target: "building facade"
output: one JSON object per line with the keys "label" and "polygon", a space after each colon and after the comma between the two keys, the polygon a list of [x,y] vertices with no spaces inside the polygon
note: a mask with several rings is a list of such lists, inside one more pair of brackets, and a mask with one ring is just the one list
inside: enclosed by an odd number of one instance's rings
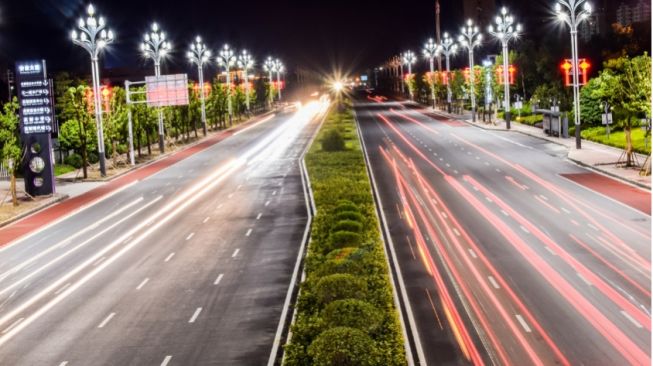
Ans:
{"label": "building facade", "polygon": [[635,4],[622,3],[617,7],[616,14],[617,22],[624,26],[630,25],[634,23],[647,22],[651,20],[651,2],[644,0],[638,0]]}

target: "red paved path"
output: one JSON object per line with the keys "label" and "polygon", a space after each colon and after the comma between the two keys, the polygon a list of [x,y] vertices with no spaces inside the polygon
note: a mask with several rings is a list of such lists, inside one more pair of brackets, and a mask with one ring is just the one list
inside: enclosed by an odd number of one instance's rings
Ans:
{"label": "red paved path", "polygon": [[651,193],[623,183],[597,173],[580,173],[578,174],[562,174],[562,176],[568,179],[620,202],[651,216]]}
{"label": "red paved path", "polygon": [[162,159],[137,169],[88,192],[49,207],[6,226],[0,229],[0,247],[1,247],[50,223],[78,209],[83,206],[93,202],[137,180],[142,180],[168,167],[225,139],[239,130],[259,121],[260,117],[255,120],[241,125],[236,128],[218,133],[197,144],[184,149]]}

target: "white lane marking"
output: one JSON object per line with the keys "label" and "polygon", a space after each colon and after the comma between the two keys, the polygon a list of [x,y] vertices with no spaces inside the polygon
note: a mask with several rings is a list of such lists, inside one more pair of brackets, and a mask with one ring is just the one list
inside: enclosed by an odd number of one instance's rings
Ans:
{"label": "white lane marking", "polygon": [[267,201],[265,204],[265,206],[268,206],[270,203],[270,201]]}
{"label": "white lane marking", "polygon": [[238,247],[237,250],[236,248],[233,254],[232,253],[232,258],[234,258],[238,255],[239,251]]}
{"label": "white lane marking", "polygon": [[65,362],[62,362],[58,365],[61,366],[66,366],[68,363],[68,361],[63,361]]}
{"label": "white lane marking", "polygon": [[530,232],[522,225],[520,225],[521,230],[525,232],[526,234],[530,234]]}
{"label": "white lane marking", "polygon": [[171,185],[171,182],[167,182],[169,183],[166,183],[165,187],[166,185],[166,187]]}
{"label": "white lane marking", "polygon": [[247,233],[246,231],[246,236],[249,237],[251,235],[252,231],[251,227],[250,229],[248,229]]}
{"label": "white lane marking", "polygon": [[480,190],[475,186],[471,187],[476,191],[478,192]]}
{"label": "white lane marking", "polygon": [[517,314],[515,314],[515,316],[519,322],[526,332],[530,333],[532,332],[531,329],[521,315]]}
{"label": "white lane marking", "polygon": [[203,221],[203,223],[207,223],[210,219],[211,218],[207,216]]}
{"label": "white lane marking", "polygon": [[494,170],[498,173],[501,173],[501,169],[497,168]]}
{"label": "white lane marking", "polygon": [[190,323],[194,323],[197,318],[202,310],[201,306],[200,308],[199,306],[195,311],[194,313],[188,322]]}
{"label": "white lane marking", "polygon": [[545,196],[543,195],[538,195],[541,196],[539,197],[546,201],[550,200]]}
{"label": "white lane marking", "polygon": [[456,170],[454,170],[454,174],[458,174],[459,172]]}
{"label": "white lane marking", "polygon": [[461,236],[460,232],[455,228],[453,228],[453,230],[456,236]]}
{"label": "white lane marking", "polygon": [[621,314],[625,317],[638,328],[642,328],[643,326],[636,320],[630,316],[631,315],[626,312],[627,311],[621,310]]}
{"label": "white lane marking", "polygon": [[213,285],[218,285],[222,279],[224,275],[225,274],[219,274],[215,281],[214,281]]}
{"label": "white lane marking", "polygon": [[443,158],[439,158],[440,161],[443,161]]}
{"label": "white lane marking", "polygon": [[191,233],[186,237],[186,241],[190,240],[195,234],[193,231],[192,233]]}
{"label": "white lane marking", "polygon": [[140,290],[142,288],[149,282],[149,278],[145,278],[136,288],[136,290]]}
{"label": "white lane marking", "polygon": [[18,319],[7,328],[3,331],[2,330],[2,334],[4,334],[8,332],[16,326],[25,319],[22,317]]}
{"label": "white lane marking", "polygon": [[124,242],[123,240],[123,244],[125,244],[130,241],[133,237],[134,236],[132,236],[128,237]]}
{"label": "white lane marking", "polygon": [[237,190],[240,190],[242,188],[242,184],[237,186]]}
{"label": "white lane marking", "polygon": [[487,166],[490,166],[490,163],[488,162],[483,163]]}
{"label": "white lane marking", "polygon": [[550,247],[546,246],[545,245],[545,249],[551,254],[555,256],[557,255]]}
{"label": "white lane marking", "polygon": [[448,167],[450,167],[452,166],[448,163],[446,163],[447,168]]}
{"label": "white lane marking", "polygon": [[468,250],[470,254],[473,258],[477,258],[477,256],[475,252],[470,248]]}
{"label": "white lane marking", "polygon": [[114,317],[116,313],[115,312],[111,312],[98,326],[98,328],[102,328],[108,324],[110,320]]}
{"label": "white lane marking", "polygon": [[69,282],[67,283],[62,287],[55,292],[55,295],[57,295],[63,291],[71,285],[71,283]]}
{"label": "white lane marking", "polygon": [[96,266],[103,262],[106,258],[107,257],[102,256],[104,257],[99,258],[99,259],[91,265]]}
{"label": "white lane marking", "polygon": [[435,151],[433,154],[434,156],[438,156],[438,155]]}
{"label": "white lane marking", "polygon": [[262,217],[262,213],[259,213],[256,218],[256,220],[258,220]]}
{"label": "white lane marking", "polygon": [[160,366],[167,366],[170,361],[172,357],[171,355],[167,355],[164,359]]}
{"label": "white lane marking", "polygon": [[475,157],[476,160],[480,160],[480,157],[478,156]]}
{"label": "white lane marking", "polygon": [[442,211],[441,212],[441,213],[444,219],[447,219],[448,217],[446,213]]}
{"label": "white lane marking", "polygon": [[272,195],[275,196],[277,192],[276,190],[274,191],[273,191]]}
{"label": "white lane marking", "polygon": [[488,276],[488,279],[492,285],[495,289],[500,289],[500,287],[496,281],[493,276]]}
{"label": "white lane marking", "polygon": [[501,213],[505,216],[509,216],[509,215],[505,210],[501,210]]}
{"label": "white lane marking", "polygon": [[219,204],[217,207],[217,209],[219,209],[223,207],[223,204]]}
{"label": "white lane marking", "polygon": [[164,261],[165,262],[166,262],[170,261],[175,254],[174,252],[173,252],[169,254]]}
{"label": "white lane marking", "polygon": [[228,198],[231,198],[235,195],[232,193],[228,195]]}
{"label": "white lane marking", "polygon": [[486,196],[485,199],[490,203],[494,202],[493,201],[491,198]]}
{"label": "white lane marking", "polygon": [[599,229],[595,226],[590,223],[588,223],[588,227],[589,227],[594,230],[597,231],[599,231]]}
{"label": "white lane marking", "polygon": [[588,285],[591,286],[592,286],[592,283],[585,278],[582,274],[577,272],[578,273],[576,273],[579,278]]}
{"label": "white lane marking", "polygon": [[567,214],[571,214],[571,212],[567,209],[563,207],[560,207],[561,210]]}

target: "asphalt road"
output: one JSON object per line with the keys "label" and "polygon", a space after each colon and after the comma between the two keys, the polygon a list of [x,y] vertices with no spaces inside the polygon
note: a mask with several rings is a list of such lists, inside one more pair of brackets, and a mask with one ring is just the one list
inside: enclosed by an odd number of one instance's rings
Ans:
{"label": "asphalt road", "polygon": [[[539,139],[511,132],[483,130],[443,116],[429,116],[419,106],[368,99],[358,100],[356,111],[392,241],[415,319],[417,335],[428,365],[491,364],[537,365],[648,365],[651,361],[651,284],[651,216],[563,177],[568,174],[587,174],[586,170],[566,161],[564,148]],[[616,184],[614,189],[632,187]]]}
{"label": "asphalt road", "polygon": [[267,363],[307,223],[307,210],[298,160],[318,126],[324,104],[314,104],[293,112],[282,112],[271,119],[244,130],[141,181],[136,181],[88,208],[23,240],[0,249],[0,365],[261,365]]}

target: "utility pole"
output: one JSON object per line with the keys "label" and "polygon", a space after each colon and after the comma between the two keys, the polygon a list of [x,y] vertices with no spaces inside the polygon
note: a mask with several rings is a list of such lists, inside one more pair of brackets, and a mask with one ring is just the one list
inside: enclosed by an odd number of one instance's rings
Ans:
{"label": "utility pole", "polygon": [[[436,0],[435,6],[436,18],[436,44],[441,44],[441,40],[440,19],[440,7],[439,0]],[[437,56],[437,61],[438,71],[441,72],[442,70],[441,56],[439,53]]]}

